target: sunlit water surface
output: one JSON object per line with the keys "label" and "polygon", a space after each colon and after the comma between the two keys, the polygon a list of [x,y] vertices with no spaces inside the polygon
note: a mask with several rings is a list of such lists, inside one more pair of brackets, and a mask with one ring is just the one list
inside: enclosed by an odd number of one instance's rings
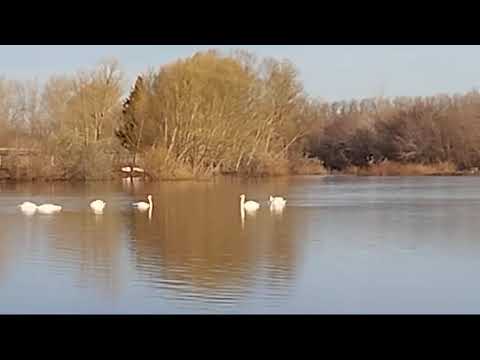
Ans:
{"label": "sunlit water surface", "polygon": [[[394,178],[317,177],[313,176],[244,181],[135,183],[43,184],[0,185],[0,313],[213,313],[480,313],[480,177],[414,177]],[[25,200],[61,204],[64,211],[54,215],[25,215],[16,206]],[[256,215],[246,215],[242,222],[238,196],[243,193],[262,204]],[[286,196],[288,203],[283,213],[271,213],[267,201],[270,194]],[[135,211],[130,204],[135,201],[145,201],[148,194],[153,194],[154,206],[152,213]],[[108,203],[103,215],[95,215],[88,207],[89,202],[99,197]]]}

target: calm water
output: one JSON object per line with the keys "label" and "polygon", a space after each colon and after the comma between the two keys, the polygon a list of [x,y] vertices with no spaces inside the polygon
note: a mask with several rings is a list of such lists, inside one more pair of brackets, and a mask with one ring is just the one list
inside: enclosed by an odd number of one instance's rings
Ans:
{"label": "calm water", "polygon": [[[480,313],[480,177],[361,178],[339,177],[300,177],[260,181],[178,182],[154,184],[95,183],[84,185],[44,184],[1,185],[0,190],[0,313]],[[27,200],[58,203],[64,206],[64,211],[55,215],[23,215],[15,205]],[[247,216],[242,227],[239,206],[240,193],[263,204],[256,216]],[[289,203],[282,214],[271,214],[266,201],[271,193],[286,196]],[[154,195],[155,207],[151,215],[132,210],[130,202],[143,200],[148,193]],[[108,202],[104,215],[93,215],[87,204],[98,197]]]}

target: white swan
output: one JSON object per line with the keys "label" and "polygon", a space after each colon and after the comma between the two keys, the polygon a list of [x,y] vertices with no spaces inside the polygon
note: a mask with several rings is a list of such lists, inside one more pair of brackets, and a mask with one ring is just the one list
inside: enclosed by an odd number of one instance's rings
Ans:
{"label": "white swan", "polygon": [[286,204],[287,201],[282,197],[276,197],[270,196],[269,199],[271,206],[276,207],[278,207],[283,208]]}
{"label": "white swan", "polygon": [[90,208],[96,213],[102,213],[107,203],[101,200],[95,200],[90,203]]}
{"label": "white swan", "polygon": [[37,208],[37,206],[35,203],[29,202],[27,201],[17,206],[21,209],[21,211],[28,214],[32,214],[36,212]]}
{"label": "white swan", "polygon": [[254,201],[246,201],[245,203],[245,196],[243,193],[240,197],[241,201],[240,203],[241,209],[243,209],[247,211],[253,211],[251,212],[258,210],[260,206],[260,204]]}
{"label": "white swan", "polygon": [[133,167],[133,168],[129,166],[126,166],[121,168],[121,171],[125,173],[129,173],[136,172],[143,173],[146,171],[142,168],[138,167]]}
{"label": "white swan", "polygon": [[147,197],[149,202],[148,203],[144,202],[138,202],[131,204],[139,210],[144,211],[150,209],[154,208],[153,207],[152,195],[148,195]]}
{"label": "white swan", "polygon": [[62,211],[62,207],[58,205],[50,204],[43,204],[39,206],[38,205],[37,209],[39,213],[46,214],[51,214]]}

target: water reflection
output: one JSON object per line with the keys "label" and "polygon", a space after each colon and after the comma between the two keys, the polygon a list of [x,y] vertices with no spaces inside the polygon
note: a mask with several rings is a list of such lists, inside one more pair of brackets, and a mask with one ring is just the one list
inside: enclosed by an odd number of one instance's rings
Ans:
{"label": "water reflection", "polygon": [[155,211],[150,224],[142,216],[133,216],[130,224],[132,237],[135,243],[135,264],[145,283],[159,290],[161,296],[166,296],[165,290],[173,290],[170,296],[177,300],[199,300],[219,304],[232,304],[248,295],[248,290],[258,286],[264,286],[278,292],[278,282],[282,282],[283,287],[288,287],[295,269],[296,247],[295,241],[298,235],[294,217],[284,222],[272,219],[266,206],[253,216],[245,213],[238,217],[238,196],[242,189],[241,184],[182,183],[177,186],[164,186],[159,188],[156,197]]}
{"label": "water reflection", "polygon": [[270,207],[270,211],[272,214],[272,215],[281,217],[285,208],[283,207],[281,207],[275,206],[271,204]]}
{"label": "water reflection", "polygon": [[[118,307],[130,312],[141,312],[153,305],[153,312],[174,312],[180,309],[191,312],[240,311],[241,306],[253,306],[262,301],[273,307],[288,299],[301,258],[306,218],[296,211],[285,211],[281,214],[270,213],[268,199],[269,192],[288,193],[290,186],[288,181],[261,182],[225,181],[213,183],[209,182],[134,183],[125,188],[125,183],[66,184],[30,184],[0,185],[1,200],[0,217],[0,288],[11,295],[11,302],[0,298],[0,311],[7,309],[15,311],[38,309],[49,312],[64,309],[74,313],[81,308],[109,312]],[[24,201],[59,203],[63,207],[62,212],[49,215],[36,213],[30,216],[23,214],[16,206]],[[245,192],[261,203],[261,207],[253,217],[247,214],[243,220],[239,214],[239,195]],[[156,206],[147,212],[139,212],[130,205],[152,193]],[[89,205],[91,201],[98,198],[105,200],[108,205],[101,214],[93,212]],[[22,298],[35,298],[35,304],[21,305]]]}
{"label": "water reflection", "polygon": [[48,239],[48,245],[49,251],[47,256],[50,265],[57,272],[66,272],[72,275],[77,286],[87,287],[92,285],[111,296],[121,291],[122,281],[122,250],[125,228],[122,222],[123,218],[122,214],[105,211],[104,215],[98,215],[88,210],[64,212],[59,216],[44,219],[43,238]]}
{"label": "water reflection", "polygon": [[247,211],[242,207],[240,207],[240,212],[241,224],[242,232],[245,228],[245,220],[247,215],[252,220],[256,218],[257,212],[255,211]]}

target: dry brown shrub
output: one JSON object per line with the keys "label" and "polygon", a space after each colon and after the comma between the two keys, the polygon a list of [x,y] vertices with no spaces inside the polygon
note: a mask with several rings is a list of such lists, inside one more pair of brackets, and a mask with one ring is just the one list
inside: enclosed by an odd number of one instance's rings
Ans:
{"label": "dry brown shrub", "polygon": [[446,175],[455,173],[456,169],[455,164],[448,162],[441,162],[434,164],[426,164],[404,163],[389,161],[385,161],[380,163],[372,165],[368,167],[361,167],[351,166],[345,170],[345,173],[350,175],[369,176],[414,176],[437,175]]}

